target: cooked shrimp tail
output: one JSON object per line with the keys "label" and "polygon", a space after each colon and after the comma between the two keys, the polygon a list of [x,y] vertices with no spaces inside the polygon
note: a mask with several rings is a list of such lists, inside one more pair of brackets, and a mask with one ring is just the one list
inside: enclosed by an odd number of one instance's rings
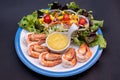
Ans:
{"label": "cooked shrimp tail", "polygon": [[32,43],[28,45],[28,52],[31,57],[38,58],[41,53],[44,52],[48,52],[49,51],[47,47],[39,45],[38,43]]}
{"label": "cooked shrimp tail", "polygon": [[27,37],[27,43],[29,44],[33,42],[39,42],[41,44],[45,42],[46,36],[45,34],[40,34],[28,33],[26,39]]}
{"label": "cooked shrimp tail", "polygon": [[63,66],[66,67],[71,67],[75,66],[76,62],[77,62],[76,57],[76,53],[74,48],[70,48],[65,52],[67,53],[63,54],[62,58]]}
{"label": "cooked shrimp tail", "polygon": [[52,67],[57,65],[61,63],[62,62],[61,58],[61,54],[50,53],[48,52],[44,52],[40,54],[39,59],[40,64],[42,64],[44,66],[48,67]]}
{"label": "cooked shrimp tail", "polygon": [[77,61],[80,62],[84,62],[88,60],[92,55],[92,53],[89,47],[85,44],[85,43],[81,45],[78,50],[76,54],[77,58]]}

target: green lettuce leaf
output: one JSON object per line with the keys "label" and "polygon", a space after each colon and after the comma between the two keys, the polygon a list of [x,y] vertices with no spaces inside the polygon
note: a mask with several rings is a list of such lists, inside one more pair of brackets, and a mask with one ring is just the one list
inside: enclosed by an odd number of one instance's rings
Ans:
{"label": "green lettuce leaf", "polygon": [[77,45],[82,45],[80,44],[84,43],[84,41],[80,40],[76,37],[74,38],[72,38],[72,42],[76,44]]}
{"label": "green lettuce leaf", "polygon": [[102,48],[106,48],[107,44],[105,39],[104,39],[103,35],[98,34],[93,42],[92,42],[87,45],[91,46],[95,46],[98,45]]}
{"label": "green lettuce leaf", "polygon": [[28,31],[32,32],[36,32],[35,25],[36,20],[37,22],[37,14],[38,13],[34,12],[33,13],[23,17],[18,24],[19,26]]}
{"label": "green lettuce leaf", "polygon": [[97,20],[92,20],[93,25],[96,25],[100,27],[104,27],[103,26],[104,21],[102,19],[101,21]]}
{"label": "green lettuce leaf", "polygon": [[90,27],[91,32],[97,31],[99,27],[103,27],[103,21],[104,23],[103,19],[102,21],[95,20],[90,21],[94,24]]}
{"label": "green lettuce leaf", "polygon": [[70,4],[66,4],[69,9],[75,9],[79,8],[79,4],[78,6],[75,2],[70,2]]}

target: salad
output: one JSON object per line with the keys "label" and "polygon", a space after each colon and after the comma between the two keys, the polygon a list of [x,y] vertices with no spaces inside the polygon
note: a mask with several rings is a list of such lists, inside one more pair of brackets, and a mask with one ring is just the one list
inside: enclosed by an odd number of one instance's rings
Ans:
{"label": "salad", "polygon": [[73,44],[80,45],[84,43],[85,43],[90,47],[92,47],[98,45],[102,48],[106,48],[107,44],[105,39],[102,34],[97,34],[98,29],[103,27],[104,20],[96,20],[93,15],[92,12],[93,11],[88,11],[85,9],[80,8],[75,2],[71,2],[68,4],[63,5],[65,6],[60,5],[58,2],[54,2],[50,4],[48,4],[49,8],[47,9],[42,9],[34,11],[34,12],[23,17],[18,24],[20,27],[30,32],[38,33],[42,33],[48,35],[49,33],[56,32],[68,32],[68,31],[72,24],[76,24],[78,26],[78,30],[77,30],[72,33],[71,40]]}

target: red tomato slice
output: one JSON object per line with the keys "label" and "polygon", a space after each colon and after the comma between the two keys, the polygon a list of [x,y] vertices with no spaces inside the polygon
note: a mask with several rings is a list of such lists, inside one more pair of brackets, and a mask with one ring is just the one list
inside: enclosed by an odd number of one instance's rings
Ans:
{"label": "red tomato slice", "polygon": [[44,22],[49,24],[51,21],[50,15],[48,14],[44,16]]}
{"label": "red tomato slice", "polygon": [[68,21],[66,20],[70,20],[69,14],[64,14],[63,19],[63,20]]}
{"label": "red tomato slice", "polygon": [[79,23],[81,25],[85,25],[86,23],[86,22],[85,18],[80,18]]}

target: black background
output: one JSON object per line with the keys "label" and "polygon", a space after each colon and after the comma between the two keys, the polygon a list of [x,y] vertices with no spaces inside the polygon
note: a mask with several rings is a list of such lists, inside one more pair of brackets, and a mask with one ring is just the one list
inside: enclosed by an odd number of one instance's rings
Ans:
{"label": "black background", "polygon": [[120,35],[119,36],[120,28],[120,0],[58,0],[63,4],[71,1],[75,1],[81,8],[84,8],[88,10],[91,10],[95,13],[93,13],[96,19],[104,20],[104,28],[102,29],[103,31],[104,36],[106,39],[108,44],[106,49],[104,49],[103,53],[99,60],[96,64],[86,71],[82,73],[71,77],[63,78],[54,78],[41,75],[36,73],[32,71],[23,64],[19,59],[16,53],[14,45],[14,40],[16,32],[18,28],[18,24],[17,24],[23,16],[33,12],[34,11],[38,9],[44,8],[48,8],[47,4],[52,2],[55,0],[0,0],[0,80],[51,80],[49,79],[54,80],[70,80],[68,79],[75,80],[120,80]]}

